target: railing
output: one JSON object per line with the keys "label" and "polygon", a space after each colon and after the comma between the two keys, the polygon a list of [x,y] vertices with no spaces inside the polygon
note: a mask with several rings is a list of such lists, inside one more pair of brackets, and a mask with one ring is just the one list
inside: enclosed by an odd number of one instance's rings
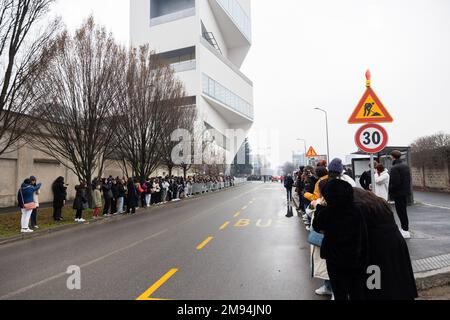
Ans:
{"label": "railing", "polygon": [[193,183],[190,189],[193,195],[194,194],[200,194],[204,193],[217,191],[240,185],[247,182],[247,180],[246,179],[238,178],[234,178],[236,179],[232,182],[228,181],[222,182],[217,182],[197,183]]}
{"label": "railing", "polygon": [[225,64],[233,71],[251,86],[253,87],[253,82],[244,74],[229,60],[224,56],[217,51],[203,36],[200,36],[200,41],[204,46],[206,48],[218,58]]}
{"label": "railing", "polygon": [[176,73],[181,72],[193,70],[197,69],[196,68],[196,60],[191,60],[187,61],[179,62],[171,64],[171,66],[174,70]]}
{"label": "railing", "polygon": [[227,13],[233,21],[238,27],[248,40],[251,42],[252,38],[251,24],[251,20],[250,18],[241,6],[236,0],[216,0],[220,5]]}
{"label": "railing", "polygon": [[165,15],[153,18],[150,19],[150,26],[154,26],[178,20],[192,16],[195,16],[196,12],[196,10],[194,6],[193,8],[191,8],[179,11]]}
{"label": "railing", "polygon": [[220,102],[224,104],[232,109],[237,112],[252,120],[254,119],[254,113],[253,106],[249,103],[216,81],[207,76],[208,75],[203,74],[202,85],[203,89],[203,93]]}

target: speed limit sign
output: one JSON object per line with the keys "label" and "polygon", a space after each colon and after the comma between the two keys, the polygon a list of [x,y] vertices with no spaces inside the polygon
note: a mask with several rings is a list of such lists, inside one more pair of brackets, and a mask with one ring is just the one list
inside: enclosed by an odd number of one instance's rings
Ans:
{"label": "speed limit sign", "polygon": [[370,154],[375,154],[380,152],[385,149],[388,143],[388,139],[389,139],[387,131],[384,128],[377,124],[367,124],[359,129],[356,135],[355,139],[356,143],[360,150]]}

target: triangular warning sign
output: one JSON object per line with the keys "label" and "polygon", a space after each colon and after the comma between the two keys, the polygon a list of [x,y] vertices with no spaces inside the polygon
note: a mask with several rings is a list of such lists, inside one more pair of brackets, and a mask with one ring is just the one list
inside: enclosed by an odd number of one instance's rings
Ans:
{"label": "triangular warning sign", "polygon": [[373,123],[389,123],[393,122],[393,118],[388,111],[371,87],[369,87],[350,118],[348,122],[350,124]]}
{"label": "triangular warning sign", "polygon": [[306,155],[306,157],[310,158],[317,157],[318,157],[318,155],[314,148],[312,147],[310,147]]}

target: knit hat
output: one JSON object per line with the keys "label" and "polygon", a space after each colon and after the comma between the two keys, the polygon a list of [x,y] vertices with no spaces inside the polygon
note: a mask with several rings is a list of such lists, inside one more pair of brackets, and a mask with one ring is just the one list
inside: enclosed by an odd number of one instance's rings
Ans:
{"label": "knit hat", "polygon": [[340,174],[342,174],[344,171],[344,167],[341,159],[337,158],[333,160],[332,160],[328,167],[329,172],[336,172]]}
{"label": "knit hat", "polygon": [[32,181],[37,181],[36,177],[35,176],[31,176],[30,179]]}

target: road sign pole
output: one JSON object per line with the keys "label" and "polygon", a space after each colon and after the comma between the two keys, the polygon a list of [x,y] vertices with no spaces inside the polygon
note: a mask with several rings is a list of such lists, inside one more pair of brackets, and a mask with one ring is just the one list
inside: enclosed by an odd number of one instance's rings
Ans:
{"label": "road sign pole", "polygon": [[372,190],[373,193],[376,193],[376,188],[377,188],[375,180],[375,163],[374,154],[371,154],[370,156],[371,172]]}

